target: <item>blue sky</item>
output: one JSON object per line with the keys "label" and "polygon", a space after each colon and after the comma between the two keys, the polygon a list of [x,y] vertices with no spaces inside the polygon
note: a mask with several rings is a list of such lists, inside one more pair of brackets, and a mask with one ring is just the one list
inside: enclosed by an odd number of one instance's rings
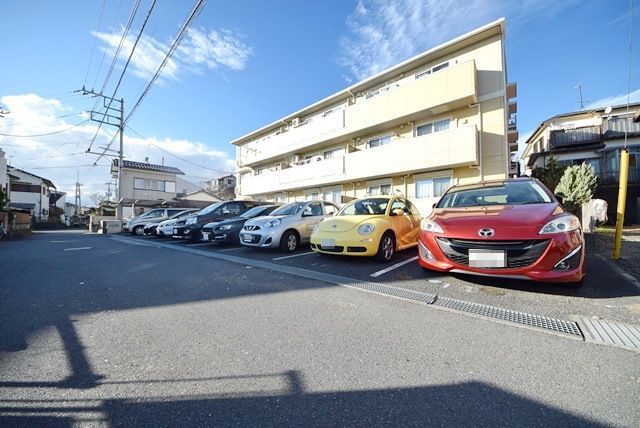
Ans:
{"label": "blue sky", "polygon": [[[524,137],[543,120],[556,114],[576,110],[581,106],[575,86],[580,83],[588,106],[626,103],[629,50],[629,1],[525,0],[510,2],[495,0],[397,0],[254,1],[238,0],[231,2],[208,2],[161,75],[129,122],[124,153],[128,159],[161,163],[181,168],[193,183],[233,170],[235,152],[229,141],[316,101],[385,68],[502,16],[507,17],[507,78],[518,83],[518,128]],[[0,135],[34,135],[63,130],[82,122],[73,129],[48,136],[28,138],[0,136],[0,147],[8,154],[11,163],[53,180],[61,190],[73,193],[76,171],[80,172],[85,194],[103,192],[110,177],[105,158],[92,168],[97,156],[83,153],[96,133],[96,124],[83,121],[96,100],[73,92],[84,85],[101,90],[135,0],[32,1],[16,2],[4,2],[0,16],[2,68],[0,82],[0,106],[11,112],[0,119]],[[137,100],[195,2],[157,1],[115,97],[124,99],[127,112]],[[153,0],[141,0],[128,36],[104,91],[111,96]],[[632,101],[640,101],[640,2],[635,1],[633,17]],[[92,148],[108,144],[115,128],[102,127]]]}

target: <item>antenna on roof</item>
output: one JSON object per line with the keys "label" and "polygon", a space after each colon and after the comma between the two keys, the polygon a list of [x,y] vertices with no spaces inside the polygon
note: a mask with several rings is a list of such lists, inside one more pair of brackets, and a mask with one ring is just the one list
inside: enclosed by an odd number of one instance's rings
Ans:
{"label": "antenna on roof", "polygon": [[582,86],[582,85],[583,84],[579,83],[572,89],[580,91],[579,92],[580,100],[580,106],[579,110],[583,110],[585,109],[585,105],[584,104],[589,102],[591,100],[587,99],[583,99]]}

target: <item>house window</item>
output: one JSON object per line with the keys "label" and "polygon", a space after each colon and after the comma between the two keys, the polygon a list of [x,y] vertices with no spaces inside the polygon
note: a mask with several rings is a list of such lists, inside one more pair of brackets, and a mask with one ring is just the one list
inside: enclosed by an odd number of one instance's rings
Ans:
{"label": "house window", "polygon": [[438,178],[432,178],[420,179],[416,180],[416,199],[433,198],[439,197],[443,196],[448,189],[451,185],[451,177],[440,177]]}
{"label": "house window", "polygon": [[415,74],[415,78],[418,79],[436,72],[446,68],[449,66],[449,61],[442,63],[431,68],[422,71]]}
{"label": "house window", "polygon": [[371,196],[380,195],[389,195],[391,192],[391,185],[389,184],[379,184],[377,185],[372,185],[368,186],[367,191],[367,195]]}
{"label": "house window", "polygon": [[367,148],[369,149],[382,146],[387,144],[391,142],[391,137],[390,135],[386,135],[380,137],[374,138],[368,141],[367,144]]}
{"label": "house window", "polygon": [[175,193],[175,182],[172,181],[158,180],[139,178],[134,178],[134,188],[138,190],[149,190],[165,192]]}
{"label": "house window", "polygon": [[445,119],[438,121],[429,123],[417,126],[415,132],[416,136],[428,135],[432,133],[444,131],[449,129],[450,125],[451,119]]}
{"label": "house window", "polygon": [[323,193],[323,198],[324,200],[333,202],[339,204],[341,203],[341,198],[342,194],[341,189],[332,189],[330,190],[325,190]]}
{"label": "house window", "polygon": [[344,149],[342,148],[337,148],[339,149],[328,150],[323,153],[324,159],[332,159],[343,156],[344,154]]}
{"label": "house window", "polygon": [[387,92],[390,90],[391,86],[390,85],[386,85],[382,87],[377,89],[371,90],[366,93],[366,99],[369,99]]}

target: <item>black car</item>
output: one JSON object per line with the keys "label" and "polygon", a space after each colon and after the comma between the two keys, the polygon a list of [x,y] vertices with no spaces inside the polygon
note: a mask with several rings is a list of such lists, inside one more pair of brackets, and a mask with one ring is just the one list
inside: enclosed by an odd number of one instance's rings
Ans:
{"label": "black car", "polygon": [[247,220],[255,217],[268,215],[280,205],[263,205],[254,207],[237,217],[222,221],[209,223],[204,226],[201,231],[202,241],[232,243],[239,243],[239,233]]}
{"label": "black car", "polygon": [[211,222],[217,222],[237,217],[252,208],[266,204],[266,202],[246,201],[226,201],[224,202],[217,202],[208,206],[192,216],[188,217],[185,221],[184,225],[174,227],[173,234],[174,238],[188,239],[194,241],[201,239],[201,230],[204,225]]}

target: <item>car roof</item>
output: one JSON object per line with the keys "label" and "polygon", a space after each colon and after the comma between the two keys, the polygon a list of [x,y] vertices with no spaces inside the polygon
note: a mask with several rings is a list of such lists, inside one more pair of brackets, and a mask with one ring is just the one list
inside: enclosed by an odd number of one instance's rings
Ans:
{"label": "car roof", "polygon": [[518,177],[516,178],[511,178],[492,180],[485,180],[478,182],[451,186],[450,190],[456,190],[469,188],[470,189],[507,183],[510,182],[514,182],[539,181],[532,177]]}

